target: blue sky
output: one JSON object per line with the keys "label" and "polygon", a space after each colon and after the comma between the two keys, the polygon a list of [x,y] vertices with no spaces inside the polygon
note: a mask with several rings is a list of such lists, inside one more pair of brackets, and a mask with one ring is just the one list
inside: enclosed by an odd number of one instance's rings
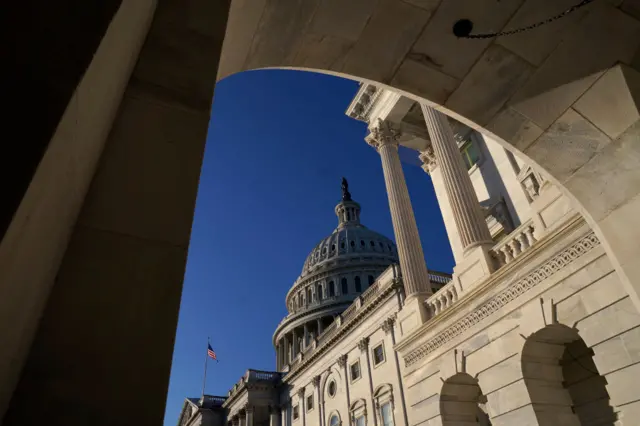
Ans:
{"label": "blue sky", "polygon": [[[286,312],[284,301],[285,294],[298,275],[309,251],[338,224],[333,208],[340,200],[341,176],[347,177],[353,198],[362,205],[361,220],[366,226],[391,238],[393,233],[379,155],[363,141],[367,126],[343,114],[358,88],[357,83],[335,77],[296,71],[267,70],[241,73],[221,81],[216,87],[190,245],[164,424],[175,426],[184,397],[200,397],[207,335],[218,355],[219,363],[209,363],[206,388],[207,394],[224,395],[248,368],[271,370],[275,368],[275,356],[271,341],[273,331]],[[451,272],[453,260],[430,178],[419,166],[414,152],[402,151],[403,165],[429,269]]]}

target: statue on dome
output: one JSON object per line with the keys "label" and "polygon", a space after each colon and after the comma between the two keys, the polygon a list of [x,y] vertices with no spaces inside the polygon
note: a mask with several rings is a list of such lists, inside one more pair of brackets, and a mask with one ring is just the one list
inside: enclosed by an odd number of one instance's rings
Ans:
{"label": "statue on dome", "polygon": [[351,201],[351,195],[349,191],[348,190],[348,183],[346,179],[347,178],[342,177],[342,185],[341,183],[342,189],[342,200],[345,201]]}

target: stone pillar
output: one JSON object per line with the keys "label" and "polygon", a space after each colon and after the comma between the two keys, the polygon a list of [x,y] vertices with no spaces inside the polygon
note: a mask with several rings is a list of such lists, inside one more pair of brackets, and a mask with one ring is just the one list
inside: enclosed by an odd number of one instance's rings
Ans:
{"label": "stone pillar", "polygon": [[281,417],[280,410],[276,407],[269,406],[269,410],[270,420],[269,426],[280,426],[280,419]]}
{"label": "stone pillar", "polygon": [[382,164],[394,231],[397,245],[405,292],[407,299],[418,297],[423,298],[428,296],[432,293],[426,265],[416,222],[398,153],[398,141],[399,131],[392,128],[388,122],[379,121],[378,126],[372,129],[371,133],[366,139],[368,143],[376,148],[381,156]]}
{"label": "stone pillar", "polygon": [[292,360],[296,357],[299,351],[299,345],[298,336],[296,332],[295,327],[292,331],[292,337],[293,341],[292,350]]}
{"label": "stone pillar", "polygon": [[247,406],[245,410],[246,412],[246,422],[245,426],[253,426],[254,422],[253,423],[254,414],[254,410],[252,406]]}
{"label": "stone pillar", "polygon": [[240,412],[238,416],[238,426],[247,426],[246,423],[246,412],[244,413]]}
{"label": "stone pillar", "polygon": [[317,395],[318,421],[318,426],[323,426],[323,407],[324,403],[322,400],[322,394],[320,388],[321,376],[319,375],[314,376],[312,381]]}
{"label": "stone pillar", "polygon": [[[371,397],[371,407],[376,407],[376,402],[374,396],[373,380],[372,377],[371,364],[369,348],[369,337],[363,337],[358,343],[358,348],[360,349],[361,353],[365,355],[366,361],[366,366],[369,385],[369,393]],[[378,416],[375,411],[372,414],[373,421],[373,425],[376,426],[378,425]]]}
{"label": "stone pillar", "polygon": [[486,244],[493,245],[493,241],[467,170],[463,162],[461,154],[446,116],[442,113],[426,105],[422,104],[421,106],[433,149],[433,154],[441,170],[445,187],[453,212],[454,219],[459,233],[463,248],[465,252],[474,247]]}
{"label": "stone pillar", "polygon": [[323,326],[322,318],[318,318],[320,319],[317,319],[317,331],[318,337],[324,331]]}

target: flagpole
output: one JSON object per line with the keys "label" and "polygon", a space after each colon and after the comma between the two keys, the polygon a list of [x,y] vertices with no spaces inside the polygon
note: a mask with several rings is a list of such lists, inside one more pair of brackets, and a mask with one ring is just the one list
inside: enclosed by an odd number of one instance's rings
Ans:
{"label": "flagpole", "polygon": [[203,378],[202,395],[202,400],[204,401],[205,390],[206,380],[207,368],[207,364],[209,356],[208,354],[208,350],[210,343],[210,339],[208,336],[207,341],[207,350],[205,354],[204,374]]}

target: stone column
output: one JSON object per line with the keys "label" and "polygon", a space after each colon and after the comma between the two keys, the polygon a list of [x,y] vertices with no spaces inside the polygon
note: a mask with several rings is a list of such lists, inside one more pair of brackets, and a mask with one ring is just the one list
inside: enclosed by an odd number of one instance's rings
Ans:
{"label": "stone column", "polygon": [[324,331],[323,329],[323,325],[322,318],[318,318],[320,319],[317,319],[317,331],[318,337]]}
{"label": "stone column", "polygon": [[269,426],[280,426],[280,420],[281,416],[280,411],[277,407],[269,406],[270,421]]}
{"label": "stone column", "polygon": [[296,357],[299,351],[299,346],[298,337],[295,328],[292,331],[293,347],[292,356],[292,360]]}
{"label": "stone column", "polygon": [[441,169],[445,187],[453,212],[454,220],[458,229],[464,252],[471,248],[485,244],[494,245],[474,189],[448,121],[446,115],[424,104],[421,105],[426,125],[432,144],[434,157]]}
{"label": "stone column", "polygon": [[[370,356],[369,347],[369,337],[363,337],[358,343],[358,348],[360,349],[361,353],[365,355],[366,361],[366,366],[369,385],[369,393],[371,397],[371,407],[376,407],[376,404],[374,396],[373,381],[372,376]],[[372,414],[373,421],[373,425],[376,426],[378,425],[378,417],[375,411]]]}
{"label": "stone column", "polygon": [[398,153],[398,141],[399,131],[393,129],[388,122],[379,121],[378,126],[372,129],[371,133],[366,139],[368,143],[377,149],[381,157],[385,182],[399,257],[405,291],[407,299],[418,297],[427,297],[432,293],[426,265],[417,226],[403,172]]}
{"label": "stone column", "polygon": [[247,406],[245,410],[246,412],[246,422],[245,426],[253,426],[254,422],[253,423],[254,413],[254,408],[251,406]]}
{"label": "stone column", "polygon": [[246,412],[240,412],[238,415],[238,426],[247,426],[246,423]]}
{"label": "stone column", "polygon": [[320,390],[321,375],[315,375],[312,380],[317,396],[318,420],[318,425],[323,426],[323,407],[324,403],[322,400],[322,394]]}

